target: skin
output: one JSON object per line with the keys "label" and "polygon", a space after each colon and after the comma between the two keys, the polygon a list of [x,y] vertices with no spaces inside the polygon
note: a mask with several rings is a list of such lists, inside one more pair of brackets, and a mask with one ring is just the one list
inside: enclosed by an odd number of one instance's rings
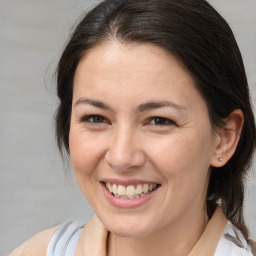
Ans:
{"label": "skin", "polygon": [[[231,140],[228,133],[214,133],[205,101],[196,89],[192,78],[175,57],[154,45],[148,44],[123,44],[116,40],[109,42],[105,42],[94,47],[80,60],[75,74],[70,132],[70,153],[75,174],[81,190],[101,220],[110,232],[108,255],[182,255],[187,255],[196,243],[203,231],[208,220],[206,212],[206,195],[209,179],[211,165],[217,166],[225,163],[232,153],[232,149],[222,163],[217,162],[218,157],[225,157],[223,145]],[[161,186],[151,199],[139,207],[125,209],[114,206],[106,199],[100,182],[108,179],[115,179],[132,183],[135,179],[160,184]],[[173,102],[167,106],[147,108],[145,104],[149,102],[164,102]],[[235,148],[239,136],[234,133],[232,143]],[[235,118],[233,124],[242,123],[241,119]],[[228,137],[225,141],[220,138],[224,136]],[[96,106],[95,101],[102,102]],[[103,103],[107,108],[102,108]]]}

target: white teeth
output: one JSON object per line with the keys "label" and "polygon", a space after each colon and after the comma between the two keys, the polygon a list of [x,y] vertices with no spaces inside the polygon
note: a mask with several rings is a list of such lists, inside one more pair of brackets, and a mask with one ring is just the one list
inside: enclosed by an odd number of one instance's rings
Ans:
{"label": "white teeth", "polygon": [[130,185],[126,187],[122,185],[113,184],[109,183],[105,183],[106,187],[115,197],[125,199],[132,199],[141,197],[146,195],[155,189],[156,189],[157,185],[158,184],[138,184],[136,187],[132,185]]}
{"label": "white teeth", "polygon": [[138,195],[142,193],[142,186],[140,183],[138,186],[137,184],[136,191],[137,196]]}
{"label": "white teeth", "polygon": [[144,184],[143,187],[143,193],[147,193],[149,188],[147,184]]}
{"label": "white teeth", "polygon": [[128,186],[126,190],[126,194],[129,196],[134,196],[135,194],[135,190],[134,186],[130,185],[131,186]]}
{"label": "white teeth", "polygon": [[[113,184],[112,188],[113,188],[111,193],[116,194],[114,195],[118,194],[118,188],[116,184]],[[110,183],[106,183],[109,184],[111,187],[111,184]]]}
{"label": "white teeth", "polygon": [[118,187],[118,193],[116,194],[120,195],[124,195],[122,196],[126,195],[126,188],[124,186],[120,185]]}
{"label": "white teeth", "polygon": [[106,186],[111,193],[113,192],[113,187],[109,184],[111,183],[106,183]]}

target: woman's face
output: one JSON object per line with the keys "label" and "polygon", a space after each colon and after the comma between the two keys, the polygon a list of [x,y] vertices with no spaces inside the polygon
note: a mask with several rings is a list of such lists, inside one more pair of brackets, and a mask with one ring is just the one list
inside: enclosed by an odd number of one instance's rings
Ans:
{"label": "woman's face", "polygon": [[174,57],[156,46],[149,44],[134,44],[124,45],[117,41],[102,43],[90,50],[80,61],[75,74],[70,133],[70,152],[74,170],[79,186],[98,216],[110,231],[118,235],[129,237],[140,237],[155,233],[164,229],[171,229],[180,225],[187,225],[201,217],[205,209],[206,194],[209,179],[210,165],[213,160],[218,138],[213,133],[205,101],[195,88],[191,76]]}

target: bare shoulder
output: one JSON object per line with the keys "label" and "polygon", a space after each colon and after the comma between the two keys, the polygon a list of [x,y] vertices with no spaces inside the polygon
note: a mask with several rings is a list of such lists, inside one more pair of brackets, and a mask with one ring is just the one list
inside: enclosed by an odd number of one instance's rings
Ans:
{"label": "bare shoulder", "polygon": [[28,240],[26,241],[13,251],[9,256],[28,256],[26,255],[35,256],[41,256],[39,255],[45,256],[46,254],[48,245],[51,238],[57,228],[58,227],[54,227],[54,228],[49,229],[41,232],[37,234]]}

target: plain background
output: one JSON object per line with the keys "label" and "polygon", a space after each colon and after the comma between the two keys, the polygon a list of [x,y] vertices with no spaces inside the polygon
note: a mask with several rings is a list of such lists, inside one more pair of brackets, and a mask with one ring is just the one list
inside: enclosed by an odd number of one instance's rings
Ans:
{"label": "plain background", "polygon": [[[80,193],[73,178],[71,167],[62,163],[54,138],[54,126],[53,118],[57,102],[55,94],[54,71],[56,64],[73,25],[79,16],[97,3],[99,1],[57,0],[46,0],[42,1],[28,0],[0,0],[0,159],[0,208],[0,255],[5,255],[27,238],[41,230],[51,227],[71,218],[89,220],[93,213],[86,201]],[[243,55],[254,105],[256,100],[256,0],[212,0],[210,1],[216,8],[228,21],[234,32]],[[246,218],[254,239],[256,238],[256,184],[255,171],[251,171],[246,194]]]}

